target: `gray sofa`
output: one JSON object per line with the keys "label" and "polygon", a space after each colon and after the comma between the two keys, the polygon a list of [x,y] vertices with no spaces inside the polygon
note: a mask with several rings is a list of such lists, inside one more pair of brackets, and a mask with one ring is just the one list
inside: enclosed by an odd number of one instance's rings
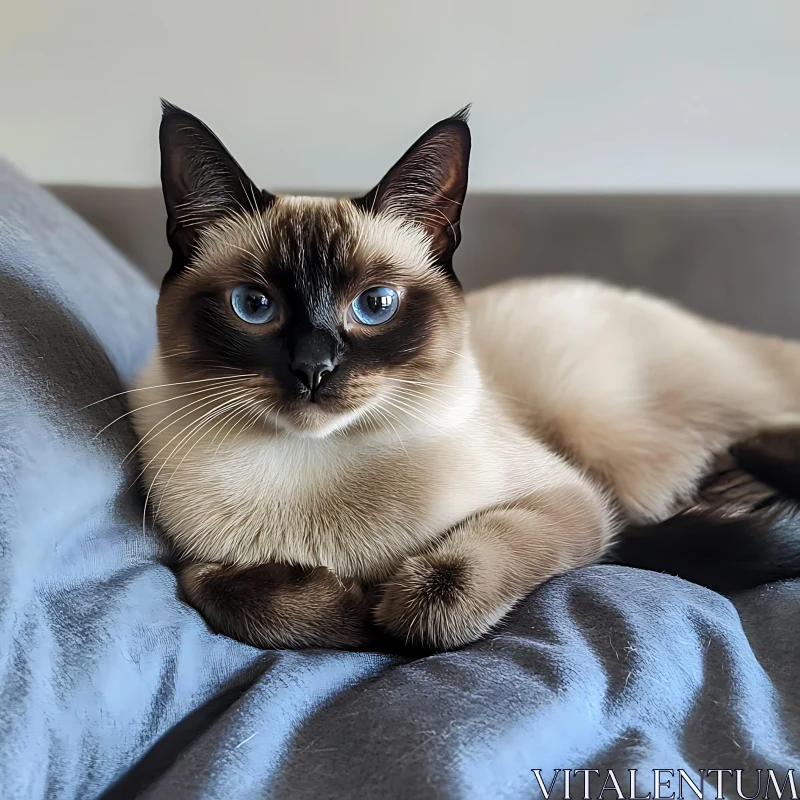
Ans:
{"label": "gray sofa", "polygon": [[[458,652],[414,659],[378,653],[258,651],[210,632],[199,615],[182,601],[157,538],[142,526],[142,499],[130,488],[137,471],[125,458],[135,441],[119,395],[153,345],[155,282],[167,266],[157,191],[55,188],[53,192],[106,235],[115,248],[46,192],[0,163],[0,794],[4,798],[361,798],[540,798],[539,777],[563,798],[563,770],[590,769],[590,795],[597,798],[611,768],[627,796],[630,770],[637,770],[638,796],[655,792],[656,777],[672,781],[661,796],[679,791],[679,768],[715,797],[715,778],[702,770],[739,770],[744,794],[763,796],[770,768],[781,785],[800,760],[800,621],[800,581],[787,581],[726,597],[665,575],[612,566],[591,567],[553,580],[532,594],[493,635]],[[518,273],[581,272],[654,288],[721,318],[776,332],[799,333],[795,318],[800,250],[800,198],[475,197],[467,202],[463,248],[457,266],[468,287]],[[572,797],[583,797],[584,774],[571,772]],[[726,796],[736,796],[735,776],[724,774]]]}

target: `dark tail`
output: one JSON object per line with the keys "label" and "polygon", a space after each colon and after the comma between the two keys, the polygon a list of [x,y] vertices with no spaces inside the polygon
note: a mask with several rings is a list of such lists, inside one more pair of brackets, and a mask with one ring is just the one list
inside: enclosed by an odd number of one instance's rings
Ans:
{"label": "dark tail", "polygon": [[655,525],[632,526],[625,530],[609,559],[613,563],[669,573],[718,591],[726,592],[750,588],[773,581],[800,576],[800,427],[770,431],[742,442],[730,450],[736,466],[768,488],[754,505],[744,506],[738,497],[714,510],[687,512]]}
{"label": "dark tail", "polygon": [[686,514],[653,526],[634,527],[624,532],[619,543],[610,556],[613,563],[668,573],[721,592],[745,589],[781,579],[800,576],[800,515],[796,506],[772,519],[742,518],[720,519],[712,516]]}

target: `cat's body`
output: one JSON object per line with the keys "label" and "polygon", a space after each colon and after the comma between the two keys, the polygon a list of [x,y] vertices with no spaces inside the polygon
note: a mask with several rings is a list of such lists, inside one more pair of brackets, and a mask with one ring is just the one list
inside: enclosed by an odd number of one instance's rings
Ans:
{"label": "cat's body", "polygon": [[529,431],[569,457],[610,489],[630,520],[643,521],[663,520],[690,500],[713,457],[748,433],[783,422],[800,413],[800,343],[748,333],[704,319],[659,298],[577,277],[514,281],[468,295],[472,346],[488,382],[519,401],[514,408]]}
{"label": "cat's body", "polygon": [[621,520],[663,520],[690,499],[712,458],[731,443],[800,412],[800,344],[746,334],[706,321],[651,297],[581,280],[539,280],[504,284],[463,298],[451,270],[466,182],[467,130],[461,117],[436,125],[362,201],[272,197],[257,191],[203,125],[188,115],[168,107],[162,130],[165,189],[175,261],[159,300],[159,349],[133,396],[148,498],[160,525],[188,565],[180,573],[185,593],[217,629],[256,644],[359,644],[367,609],[360,583],[383,584],[374,617],[394,634],[431,647],[452,647],[480,637],[535,585],[570,568],[595,562],[607,551]]}
{"label": "cat's body", "polygon": [[[391,412],[394,425],[376,430],[369,425],[344,437],[302,438],[274,427],[268,416],[256,424],[245,414],[217,419],[197,433],[184,434],[184,424],[198,421],[213,405],[200,404],[177,425],[146,435],[171,413],[181,411],[186,400],[163,401],[202,390],[196,384],[136,392],[134,403],[148,486],[156,478],[152,497],[161,522],[181,552],[194,561],[252,566],[277,561],[309,567],[325,566],[341,577],[386,582],[405,557],[420,553],[458,523],[487,508],[530,498],[550,509],[556,523],[545,531],[522,532],[531,547],[554,550],[555,564],[542,563],[545,576],[597,560],[606,550],[618,519],[662,521],[690,499],[714,456],[742,437],[800,412],[798,372],[779,372],[778,364],[800,363],[800,345],[746,334],[702,320],[655,298],[580,279],[546,279],[507,283],[466,297],[473,330],[472,343],[454,360],[452,374],[425,399],[401,394]],[[158,353],[141,377],[141,386],[160,386],[173,381]],[[555,454],[559,449],[579,470]],[[624,512],[615,514],[614,497]]]}

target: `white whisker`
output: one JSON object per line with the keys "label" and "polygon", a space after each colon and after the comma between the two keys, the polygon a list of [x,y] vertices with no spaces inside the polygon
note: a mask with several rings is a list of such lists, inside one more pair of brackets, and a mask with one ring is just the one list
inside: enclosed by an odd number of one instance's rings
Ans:
{"label": "white whisker", "polygon": [[[151,436],[159,435],[190,414],[195,412],[209,404],[215,400],[225,396],[240,394],[242,390],[240,386],[235,388],[226,388],[182,405],[174,411],[158,420],[129,452],[122,461],[123,464],[138,450],[146,443]],[[187,412],[156,432],[154,430],[169,419],[182,411]],[[200,407],[192,409],[193,406],[199,406]]]}
{"label": "white whisker", "polygon": [[[157,482],[159,476],[164,468],[188,438],[204,425],[206,421],[214,416],[222,410],[218,406],[205,414],[191,426],[189,431],[173,449],[168,457],[164,459],[151,482],[145,499],[145,503],[143,513],[143,533],[146,533],[146,515],[151,493]],[[144,472],[167,446],[185,431],[185,429],[177,434],[160,450],[148,464],[143,471]],[[241,401],[234,400],[230,403],[235,403]],[[155,516],[153,519],[155,523]]]}
{"label": "white whisker", "polygon": [[171,396],[158,401],[143,405],[136,409],[131,409],[117,417],[106,425],[93,437],[92,441],[96,440],[102,433],[114,424],[124,418],[142,409],[169,402],[174,400],[205,393],[210,388],[215,390],[220,387],[215,385],[210,387],[203,387],[202,389],[176,396]]}
{"label": "white whisker", "polygon": [[[144,475],[147,470],[165,449],[180,436],[186,431],[186,426],[177,433],[164,445],[158,451],[143,468],[134,480],[133,485]],[[229,402],[227,399],[223,398],[222,402],[209,411],[204,413],[195,423],[204,420],[208,414],[212,413],[217,408]],[[194,413],[205,406],[201,406],[197,409],[194,409],[181,417],[181,419],[191,413]],[[215,398],[208,401],[205,405],[209,405],[219,400],[219,398]],[[257,390],[246,390],[245,391],[253,392]],[[238,391],[234,394],[240,394]]]}
{"label": "white whisker", "polygon": [[213,419],[221,415],[222,419],[213,424],[210,428],[206,428],[205,432],[192,444],[176,467],[172,471],[170,476],[162,490],[158,506],[154,513],[153,517],[154,521],[158,516],[163,499],[173,477],[177,474],[185,460],[198,444],[204,438],[222,422],[230,411],[240,403],[250,403],[257,402],[249,398],[245,398],[231,403],[215,413],[200,426],[200,431],[204,427]]}
{"label": "white whisker", "polygon": [[248,378],[253,377],[257,377],[257,373],[251,373],[240,375],[219,376],[212,378],[200,379],[170,383],[125,390],[93,402],[79,409],[84,410],[95,405],[120,396],[135,392],[144,391],[161,388],[214,381],[223,381]]}
{"label": "white whisker", "polygon": [[431,416],[426,414],[422,409],[411,405],[408,402],[395,397],[391,399],[383,397],[381,402],[389,405],[407,416],[432,428],[442,435],[453,436],[448,432],[443,430],[431,421]]}

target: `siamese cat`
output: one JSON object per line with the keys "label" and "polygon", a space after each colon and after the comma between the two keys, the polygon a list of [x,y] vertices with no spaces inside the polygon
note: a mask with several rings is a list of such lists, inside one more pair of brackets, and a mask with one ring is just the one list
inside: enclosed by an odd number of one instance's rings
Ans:
{"label": "siamese cat", "polygon": [[734,443],[800,413],[800,344],[743,332],[705,320],[654,297],[581,279],[518,280],[464,296],[453,268],[467,184],[471,141],[466,110],[437,123],[421,136],[368,194],[354,199],[280,196],[258,189],[207,126],[195,117],[165,102],[160,136],[168,240],[174,256],[158,302],[158,348],[132,394],[148,507],[182,560],[178,578],[186,596],[215,630],[260,647],[361,646],[371,623],[422,648],[451,649],[487,634],[529,591],[556,575],[605,558],[621,525],[659,523],[690,503],[715,457]]}

